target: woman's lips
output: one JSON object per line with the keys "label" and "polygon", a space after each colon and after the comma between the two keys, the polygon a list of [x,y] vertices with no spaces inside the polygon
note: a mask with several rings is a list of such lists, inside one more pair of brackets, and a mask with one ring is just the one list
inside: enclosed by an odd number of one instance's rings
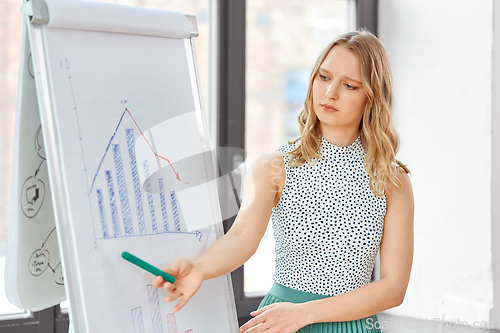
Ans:
{"label": "woman's lips", "polygon": [[333,112],[337,112],[338,110],[334,107],[328,104],[321,104],[322,109],[326,112],[328,112],[332,113]]}

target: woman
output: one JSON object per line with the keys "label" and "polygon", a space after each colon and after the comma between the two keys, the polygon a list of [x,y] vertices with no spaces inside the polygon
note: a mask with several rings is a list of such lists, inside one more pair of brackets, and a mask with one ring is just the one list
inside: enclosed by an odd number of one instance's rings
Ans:
{"label": "woman", "polygon": [[[201,286],[202,281],[228,273],[240,266],[255,252],[272,215],[276,249],[275,283],[257,310],[251,313],[253,318],[240,328],[240,332],[379,332],[376,313],[402,304],[409,280],[413,254],[413,196],[407,168],[396,160],[398,137],[392,125],[391,116],[393,94],[390,66],[384,48],[375,36],[365,31],[344,34],[331,43],[320,55],[312,71],[306,100],[299,116],[300,137],[277,151],[257,157],[246,178],[242,206],[232,228],[196,260],[177,260],[165,271],[178,279],[173,285],[157,277],[152,284],[156,287],[164,286],[170,293],[165,301],[180,300],[173,310],[179,311]],[[370,283],[375,257],[380,248],[380,279]]]}

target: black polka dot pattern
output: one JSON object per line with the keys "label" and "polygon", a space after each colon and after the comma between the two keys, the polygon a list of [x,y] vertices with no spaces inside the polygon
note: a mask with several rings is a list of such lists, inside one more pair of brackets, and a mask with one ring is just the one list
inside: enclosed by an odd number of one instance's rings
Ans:
{"label": "black polka dot pattern", "polygon": [[[384,219],[386,211],[386,198],[374,196],[369,187],[369,177],[364,168],[365,151],[359,138],[348,147],[337,147],[322,137],[321,159],[314,165],[307,163],[299,167],[289,168],[290,155],[284,155],[286,178],[280,201],[272,210],[273,231],[276,243],[276,251],[274,281],[282,285],[305,292],[335,296],[358,288],[370,282],[374,264],[382,236]],[[300,142],[282,146],[278,150],[283,153],[293,150]]]}

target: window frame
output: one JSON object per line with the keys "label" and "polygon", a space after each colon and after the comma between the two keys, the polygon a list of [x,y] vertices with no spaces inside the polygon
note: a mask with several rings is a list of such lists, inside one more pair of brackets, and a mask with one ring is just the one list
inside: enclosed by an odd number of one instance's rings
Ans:
{"label": "window frame", "polygon": [[[29,312],[25,315],[15,315],[17,314],[0,316],[0,328],[3,333],[48,333],[52,332],[57,333],[67,333],[69,329],[69,317],[67,313],[63,313],[59,305],[58,305],[39,311],[33,312]],[[10,318],[8,319],[1,319],[3,318]]]}

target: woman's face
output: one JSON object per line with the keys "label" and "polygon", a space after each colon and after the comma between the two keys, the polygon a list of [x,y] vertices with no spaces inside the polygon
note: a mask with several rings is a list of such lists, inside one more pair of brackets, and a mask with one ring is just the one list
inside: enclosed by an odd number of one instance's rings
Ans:
{"label": "woman's face", "polygon": [[349,131],[347,132],[359,131],[359,126],[364,110],[367,101],[367,97],[361,83],[361,67],[357,56],[349,50],[339,45],[335,45],[330,51],[319,68],[313,82],[312,92],[313,94],[313,110],[320,122],[320,128],[323,135],[332,130]]}

